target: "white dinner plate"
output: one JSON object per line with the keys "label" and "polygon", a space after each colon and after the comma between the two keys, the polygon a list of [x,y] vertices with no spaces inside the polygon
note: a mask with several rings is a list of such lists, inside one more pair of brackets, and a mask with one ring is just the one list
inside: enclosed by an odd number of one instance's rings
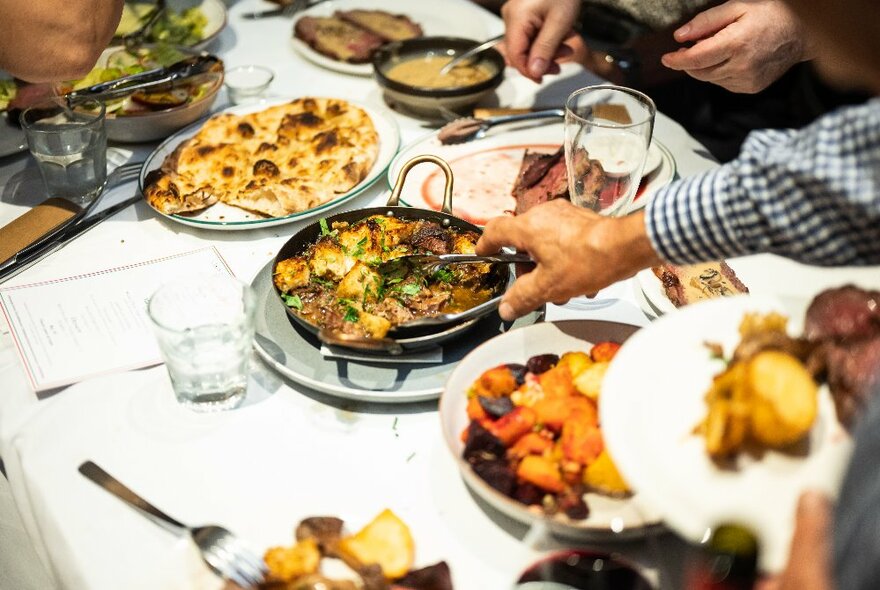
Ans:
{"label": "white dinner plate", "polygon": [[[403,14],[422,27],[424,36],[449,36],[465,38],[481,41],[491,36],[485,22],[483,10],[474,4],[457,0],[440,2],[408,2],[404,3],[394,0],[328,0],[303,11],[297,15],[296,20],[305,16],[318,17],[332,16],[334,12],[355,9],[383,10],[395,14]],[[371,63],[354,64],[332,59],[319,53],[295,37],[291,28],[292,43],[295,50],[306,59],[326,69],[348,74],[364,76],[371,76],[374,70]]]}
{"label": "white dinner plate", "polygon": [[[738,327],[745,312],[789,311],[776,299],[740,296],[701,302],[660,318],[630,338],[616,356],[605,377],[600,415],[606,442],[624,477],[637,490],[644,505],[659,514],[667,525],[692,542],[700,542],[712,526],[733,522],[747,526],[759,536],[761,570],[778,572],[786,562],[798,496],[803,489],[814,488],[834,494],[841,480],[851,448],[850,438],[839,425],[827,386],[820,389],[819,413],[811,431],[806,454],[799,456],[768,450],[759,458],[742,453],[731,470],[719,467],[706,454],[704,440],[693,432],[706,413],[704,397],[715,375],[724,369],[724,362],[712,356],[705,342],[721,343],[728,357],[739,340]],[[802,330],[802,316],[789,315],[789,332],[796,335]]]}
{"label": "white dinner plate", "polygon": [[[809,266],[770,254],[731,258],[727,263],[753,295],[778,297],[794,310],[800,311],[820,292],[830,288],[851,284],[867,289],[880,289],[880,267],[841,267],[833,268]],[[650,307],[644,310],[652,315],[664,314],[677,310],[666,296],[661,282],[649,268],[636,274],[636,282]]]}
{"label": "white dinner plate", "polygon": [[[349,191],[329,201],[311,209],[276,218],[265,218],[257,214],[223,203],[217,203],[199,212],[189,215],[165,214],[156,210],[157,213],[171,220],[182,224],[205,229],[230,230],[240,230],[262,228],[291,223],[319,214],[350,200],[360,194],[375,182],[385,171],[399,147],[399,131],[396,121],[388,110],[348,101],[366,111],[373,123],[379,136],[379,152],[375,162],[366,177]],[[174,134],[157,147],[147,159],[141,171],[139,185],[142,193],[144,188],[146,175],[153,170],[158,169],[167,156],[175,150],[180,143],[190,138],[198,132],[204,122],[198,122]],[[221,112],[241,115],[259,111],[293,99],[287,98],[253,105],[248,105],[229,108]]]}
{"label": "white dinner plate", "polygon": [[[638,326],[613,322],[590,320],[569,320],[549,323],[541,323],[506,332],[475,348],[458,365],[450,376],[440,400],[440,420],[447,446],[458,464],[465,480],[478,496],[509,517],[526,524],[534,524],[543,520],[552,532],[571,538],[586,539],[633,538],[642,536],[659,521],[653,513],[644,509],[637,494],[624,500],[594,493],[587,493],[585,499],[590,511],[588,518],[580,521],[570,520],[562,515],[546,518],[521,503],[506,496],[491,487],[476,474],[462,456],[464,445],[460,435],[468,427],[467,408],[467,392],[473,382],[485,371],[502,363],[525,363],[531,356],[548,353],[561,354],[570,351],[588,351],[594,343],[607,340],[622,342],[638,330]],[[603,404],[606,395],[603,388]]]}
{"label": "white dinner plate", "polygon": [[[490,218],[511,213],[515,208],[515,200],[511,193],[526,149],[550,152],[556,151],[562,143],[564,136],[563,122],[530,121],[519,125],[510,125],[491,129],[483,138],[460,144],[442,145],[437,137],[438,132],[434,132],[403,148],[389,167],[387,179],[389,187],[393,186],[403,165],[414,156],[425,154],[436,155],[448,161],[454,173],[453,211],[455,215],[480,226],[484,225]],[[443,185],[441,175],[434,167],[417,166],[409,172],[401,200],[411,206],[439,210],[441,206]],[[644,177],[633,208],[642,207],[656,190],[672,181],[675,175],[675,161],[668,149],[655,139],[649,151],[654,162],[655,169]]]}

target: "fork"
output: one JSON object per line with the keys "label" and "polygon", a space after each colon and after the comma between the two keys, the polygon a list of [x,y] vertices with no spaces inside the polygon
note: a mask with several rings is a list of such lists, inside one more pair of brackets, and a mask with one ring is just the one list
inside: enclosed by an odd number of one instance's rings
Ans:
{"label": "fork", "polygon": [[104,489],[140,511],[159,525],[178,535],[188,533],[201,552],[203,559],[215,573],[246,590],[254,589],[264,580],[267,570],[263,561],[246,548],[240,540],[225,528],[214,525],[190,527],[169,516],[136,494],[92,461],[86,461],[79,466],[79,472]]}
{"label": "fork", "polygon": [[309,2],[309,0],[293,0],[292,2],[284,6],[277,8],[251,12],[243,14],[242,17],[247,20],[256,20],[279,16],[290,17],[301,11],[311,7],[325,0],[320,0],[317,2]]}

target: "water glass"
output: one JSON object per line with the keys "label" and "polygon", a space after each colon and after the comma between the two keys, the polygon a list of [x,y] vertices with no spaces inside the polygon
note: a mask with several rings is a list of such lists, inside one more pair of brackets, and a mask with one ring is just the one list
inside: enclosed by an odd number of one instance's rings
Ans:
{"label": "water glass", "polygon": [[530,567],[520,577],[514,586],[514,590],[653,590],[653,585],[641,574],[636,566],[615,555],[584,550],[570,550],[551,554]]}
{"label": "water glass", "polygon": [[149,300],[148,313],[153,323],[162,355],[165,361],[177,399],[183,405],[197,411],[214,411],[234,408],[241,404],[246,394],[248,379],[248,369],[254,332],[255,299],[251,288],[230,276],[208,275],[179,279],[162,286]]}
{"label": "water glass", "polygon": [[107,174],[106,153],[105,108],[102,103],[90,99],[71,109],[63,98],[55,98],[31,106],[22,113],[20,120],[25,133],[30,151],[36,160],[50,197],[61,197],[79,204],[87,204],[96,198],[104,186]]}
{"label": "water glass", "polygon": [[600,85],[583,88],[571,94],[566,102],[565,127],[565,150],[571,199],[574,204],[610,216],[621,216],[627,213],[640,183],[652,135],[656,108],[652,100],[642,93],[628,88],[611,85]]}

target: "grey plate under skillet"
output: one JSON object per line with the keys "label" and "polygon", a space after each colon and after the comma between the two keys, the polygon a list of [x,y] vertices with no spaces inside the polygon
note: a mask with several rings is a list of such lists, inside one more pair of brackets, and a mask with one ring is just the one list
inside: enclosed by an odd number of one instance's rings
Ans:
{"label": "grey plate under skillet", "polygon": [[456,364],[475,347],[496,335],[518,327],[534,324],[542,318],[542,313],[534,313],[519,319],[511,325],[503,323],[495,312],[458,338],[443,345],[443,363],[373,363],[324,358],[320,352],[320,345],[316,337],[290,320],[271,283],[272,260],[255,277],[252,284],[256,297],[255,348],[263,360],[285,377],[313,389],[343,398],[374,402],[395,403],[420,401],[438,398],[450,373]]}
{"label": "grey plate under skillet", "polygon": [[10,125],[7,119],[8,115],[6,112],[0,112],[0,157],[3,157],[21,152],[27,149],[27,145],[25,135],[22,129],[18,127]]}

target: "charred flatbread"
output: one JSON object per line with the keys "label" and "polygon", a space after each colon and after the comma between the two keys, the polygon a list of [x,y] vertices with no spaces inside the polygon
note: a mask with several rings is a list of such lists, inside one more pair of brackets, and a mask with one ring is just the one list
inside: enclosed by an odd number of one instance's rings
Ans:
{"label": "charred flatbread", "polygon": [[220,114],[207,121],[197,134],[183,143],[167,157],[160,169],[148,175],[144,193],[149,203],[163,214],[175,214],[199,211],[219,201],[270,217],[281,217],[309,209],[326,202],[350,190],[365,178],[377,158],[379,138],[371,119],[364,110],[343,100],[320,98],[302,98],[247,115]]}

